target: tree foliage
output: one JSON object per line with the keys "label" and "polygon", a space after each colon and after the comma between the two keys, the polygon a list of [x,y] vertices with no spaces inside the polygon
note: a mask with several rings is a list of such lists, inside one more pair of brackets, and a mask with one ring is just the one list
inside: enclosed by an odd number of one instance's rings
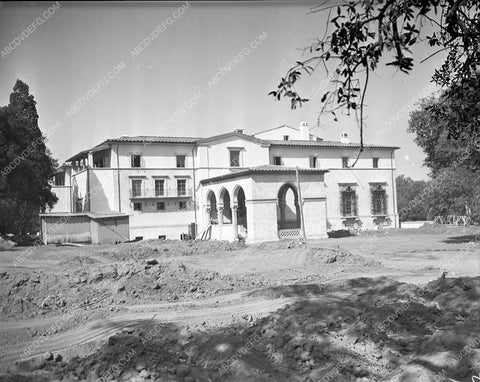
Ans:
{"label": "tree foliage", "polygon": [[463,81],[463,85],[454,84],[437,98],[430,98],[422,100],[418,109],[410,114],[409,126],[408,131],[415,134],[415,142],[422,148],[426,155],[425,163],[431,170],[432,181],[442,185],[437,189],[432,189],[430,196],[430,204],[436,215],[461,215],[470,214],[475,220],[480,221],[480,138],[479,130],[480,120],[480,78],[475,76],[467,80]]}
{"label": "tree foliage", "polygon": [[423,180],[417,181],[403,175],[399,175],[396,179],[397,201],[398,211],[405,211],[405,214],[401,214],[400,219],[401,221],[418,220],[426,220],[431,217],[429,214],[430,208],[427,200],[421,200],[413,205],[410,203],[428,186],[428,182]]}
{"label": "tree foliage", "polygon": [[338,109],[360,111],[360,138],[363,149],[363,107],[370,71],[375,71],[384,56],[389,56],[386,64],[408,74],[413,68],[415,59],[411,56],[411,47],[425,42],[437,52],[446,51],[448,56],[441,67],[436,69],[432,77],[433,81],[442,86],[448,87],[455,84],[461,84],[475,75],[480,61],[480,3],[474,0],[357,0],[340,3],[334,6],[323,4],[312,9],[312,13],[322,12],[327,14],[327,23],[324,35],[305,49],[307,57],[290,68],[280,82],[276,90],[269,93],[277,99],[289,98],[293,109],[308,101],[296,91],[296,84],[305,74],[309,75],[320,69],[329,72],[329,65],[333,60],[333,90],[325,93],[321,100],[323,112],[334,112]]}
{"label": "tree foliage", "polygon": [[33,95],[29,94],[28,85],[18,79],[10,96],[10,101],[7,106],[0,108],[0,163],[1,167],[0,186],[0,232],[24,234],[35,226],[39,211],[45,210],[47,206],[51,207],[57,200],[51,189],[49,181],[53,178],[56,162],[50,154],[45,144],[45,140],[38,126],[38,116]]}

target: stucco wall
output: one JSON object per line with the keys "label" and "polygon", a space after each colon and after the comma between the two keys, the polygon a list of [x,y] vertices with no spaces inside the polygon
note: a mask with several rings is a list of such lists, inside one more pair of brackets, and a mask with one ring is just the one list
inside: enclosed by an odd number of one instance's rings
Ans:
{"label": "stucco wall", "polygon": [[[149,144],[145,145],[141,144],[121,144],[118,146],[119,164],[119,168],[131,168],[131,154],[141,154],[143,159],[143,165],[147,168],[176,168],[176,155],[186,155],[186,161],[185,166],[190,168],[193,167],[192,152],[193,145],[181,144]],[[113,145],[112,166],[117,168],[117,146]]]}
{"label": "stucco wall", "polygon": [[52,186],[52,192],[57,196],[58,200],[56,204],[51,208],[49,212],[55,213],[60,212],[71,212],[71,187],[67,186]]}
{"label": "stucco wall", "polygon": [[211,169],[219,168],[224,169],[230,169],[230,153],[229,148],[242,148],[240,159],[241,158],[240,167],[252,167],[268,163],[269,153],[269,149],[255,142],[235,137],[231,137],[230,139],[225,139],[213,142],[207,146],[200,146],[196,161],[196,167],[208,167]]}
{"label": "stucco wall", "polygon": [[88,189],[87,181],[88,177],[87,174],[87,170],[83,170],[73,176],[72,177],[72,194],[73,212],[77,212],[77,202],[78,198],[82,198],[82,203],[78,212],[89,211],[89,203],[87,193],[87,187]]}
{"label": "stucco wall", "polygon": [[90,211],[95,212],[118,212],[118,206],[115,202],[119,198],[115,196],[117,175],[115,170],[104,168],[95,168],[91,169],[88,169],[89,175],[90,208]]}
{"label": "stucco wall", "polygon": [[373,222],[374,218],[371,213],[371,196],[370,183],[384,183],[387,196],[387,209],[388,215],[392,221],[391,227],[398,227],[398,218],[396,208],[395,173],[392,181],[392,171],[387,169],[367,170],[357,169],[353,171],[349,169],[336,169],[329,172],[325,175],[327,202],[327,211],[328,221],[331,229],[340,229],[344,228],[341,214],[340,199],[340,184],[358,184],[355,188],[358,201],[358,216],[362,223],[362,229],[377,229]]}
{"label": "stucco wall", "polygon": [[130,238],[133,239],[137,236],[143,236],[144,239],[156,239],[160,235],[166,235],[167,239],[180,239],[181,233],[188,233],[188,225],[195,222],[193,202],[191,201],[187,202],[187,210],[179,210],[179,200],[165,200],[166,211],[157,211],[156,206],[157,200],[147,200],[143,202],[143,212],[133,211],[130,212]]}

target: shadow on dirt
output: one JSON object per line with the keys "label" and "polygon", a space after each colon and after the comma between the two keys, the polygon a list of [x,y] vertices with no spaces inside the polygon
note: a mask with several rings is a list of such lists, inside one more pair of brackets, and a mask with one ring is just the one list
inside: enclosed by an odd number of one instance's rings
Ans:
{"label": "shadow on dirt", "polygon": [[470,235],[456,236],[450,237],[445,240],[441,241],[448,244],[457,244],[470,243],[470,242],[474,243],[479,241],[480,239],[480,234],[476,235]]}
{"label": "shadow on dirt", "polygon": [[[460,381],[470,380],[474,370],[473,347],[479,347],[480,336],[476,342],[474,335],[480,331],[480,278],[441,278],[421,287],[382,278],[374,279],[361,278],[342,283],[301,285],[270,288],[263,293],[257,292],[256,296],[276,298],[282,295],[296,298],[295,302],[262,319],[253,320],[247,319],[225,328],[209,328],[205,325],[181,328],[171,323],[148,320],[137,322],[111,338],[95,353],[83,358],[73,358],[68,363],[48,362],[42,367],[43,371],[61,380],[95,380],[142,381],[148,379],[159,381],[324,381],[332,382],[345,381],[391,381],[395,375],[397,381],[448,381],[445,376]],[[461,362],[457,363],[454,357],[462,353]]]}

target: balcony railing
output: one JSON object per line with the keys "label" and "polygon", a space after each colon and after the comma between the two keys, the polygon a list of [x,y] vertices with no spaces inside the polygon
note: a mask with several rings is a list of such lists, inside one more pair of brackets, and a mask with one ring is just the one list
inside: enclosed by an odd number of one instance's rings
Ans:
{"label": "balcony railing", "polygon": [[130,198],[169,198],[188,197],[192,197],[192,189],[190,188],[181,189],[173,188],[166,188],[162,190],[160,189],[140,189],[142,190],[134,189],[130,189]]}

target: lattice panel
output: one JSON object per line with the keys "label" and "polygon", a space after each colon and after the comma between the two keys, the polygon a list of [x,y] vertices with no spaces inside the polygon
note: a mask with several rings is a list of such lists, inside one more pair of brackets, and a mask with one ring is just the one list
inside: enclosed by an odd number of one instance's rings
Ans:
{"label": "lattice panel", "polygon": [[278,231],[278,235],[280,239],[297,239],[302,238],[301,230],[299,229],[283,229]]}

